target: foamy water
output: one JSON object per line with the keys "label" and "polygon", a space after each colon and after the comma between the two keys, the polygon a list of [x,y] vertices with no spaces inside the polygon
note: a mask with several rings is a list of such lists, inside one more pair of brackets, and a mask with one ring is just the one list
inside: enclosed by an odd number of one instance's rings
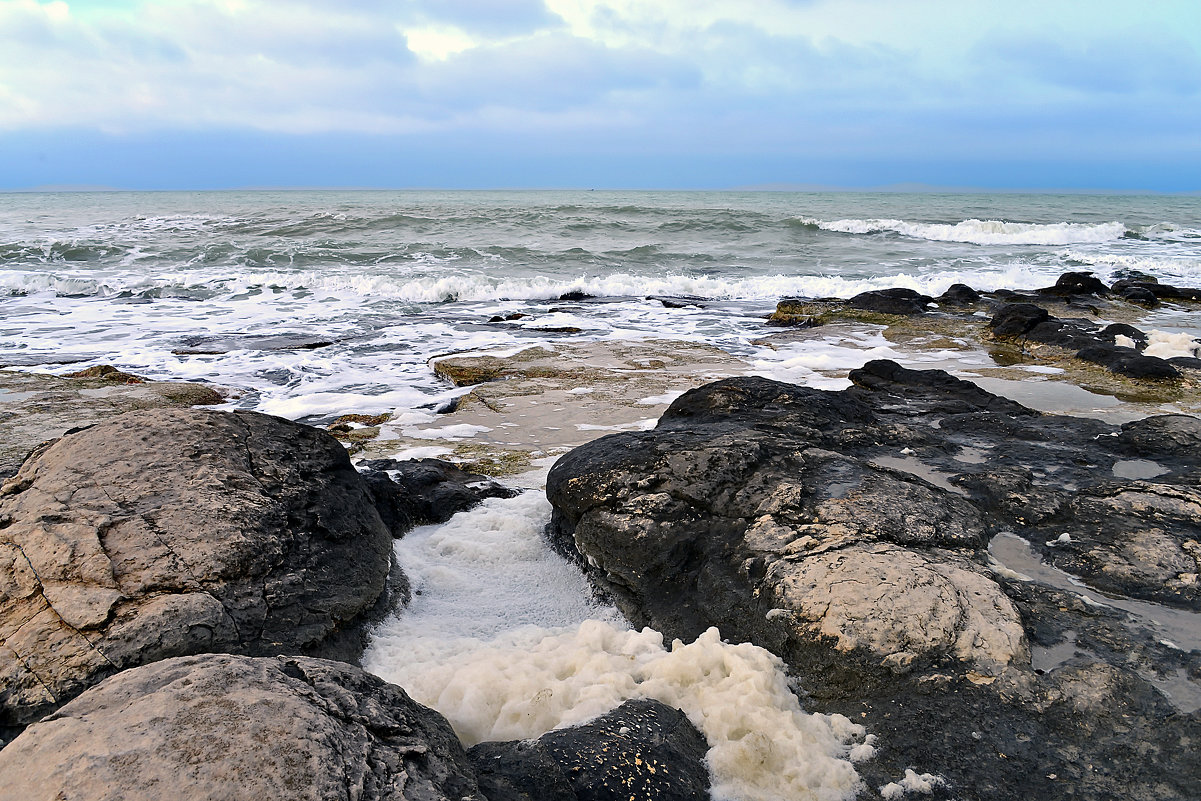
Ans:
{"label": "foamy water", "polygon": [[[849,296],[865,290],[901,286],[936,295],[959,281],[983,290],[1048,286],[1065,270],[1092,270],[1106,282],[1135,269],[1187,286],[1201,285],[1201,199],[1180,197],[638,192],[228,192],[216,193],[0,194],[0,361],[60,372],[105,362],[151,378],[203,380],[237,389],[234,405],[302,419],[321,419],[345,412],[429,412],[456,394],[434,377],[427,364],[431,357],[469,349],[510,349],[561,341],[673,338],[713,344],[758,365],[759,371],[794,380],[819,380],[821,364],[854,367],[838,349],[779,355],[753,343],[763,335],[762,319],[782,296]],[[703,297],[703,308],[665,308],[653,295]],[[325,346],[304,350],[267,339],[282,334]],[[569,293],[584,293],[606,302],[558,300]],[[1187,330],[1191,322],[1165,320],[1164,330]],[[499,325],[491,317],[526,315]]]}
{"label": "foamy water", "polygon": [[[592,603],[584,576],[546,548],[540,533],[549,519],[549,504],[536,489],[509,500],[494,499],[441,525],[419,528],[395,543],[397,558],[415,588],[412,603],[378,628],[364,657],[364,666],[447,716],[464,743],[534,738],[548,731],[593,719],[631,698],[652,698],[681,709],[706,737],[714,799],[777,801],[782,798],[835,800],[853,798],[861,784],[852,762],[873,756],[873,737],[843,716],[805,713],[790,688],[780,659],[753,644],[727,644],[713,628],[691,643],[666,643],[658,631],[629,629],[615,610]],[[544,473],[525,479],[536,484]]]}

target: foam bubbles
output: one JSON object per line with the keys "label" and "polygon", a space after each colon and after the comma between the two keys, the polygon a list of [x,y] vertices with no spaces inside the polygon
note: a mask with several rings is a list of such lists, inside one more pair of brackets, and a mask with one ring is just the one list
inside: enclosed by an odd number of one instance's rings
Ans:
{"label": "foam bubbles", "polygon": [[1174,333],[1158,330],[1148,331],[1147,345],[1142,354],[1167,359],[1177,357],[1198,357],[1201,353],[1201,341],[1186,333]]}
{"label": "foam bubbles", "polygon": [[843,717],[805,713],[790,690],[779,658],[751,644],[724,644],[714,628],[690,643],[666,643],[656,630],[628,630],[613,609],[592,603],[584,576],[546,548],[540,537],[550,509],[541,493],[531,491],[512,499],[492,499],[442,525],[415,529],[396,543],[396,554],[416,592],[409,607],[379,626],[364,657],[364,666],[445,715],[466,743],[536,737],[549,730],[590,720],[632,698],[654,698],[683,710],[707,738],[714,799],[761,801],[794,798],[831,800],[852,798],[862,784],[849,758],[870,756],[872,747],[862,728]]}

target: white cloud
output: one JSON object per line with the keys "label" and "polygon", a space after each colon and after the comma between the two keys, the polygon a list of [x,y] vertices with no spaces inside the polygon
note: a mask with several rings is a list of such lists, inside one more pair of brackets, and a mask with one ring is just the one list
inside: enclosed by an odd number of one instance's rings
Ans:
{"label": "white cloud", "polygon": [[[861,0],[203,0],[126,0],[126,5],[0,0],[0,130],[76,128],[122,132],[164,130],[262,130],[286,133],[576,132],[582,138],[697,148],[831,153],[915,151],[968,153],[988,144],[1015,154],[1042,145],[1063,149],[1110,148],[1141,125],[1160,142],[1180,140],[1198,124],[1196,73],[1201,36],[1188,3],[1098,4],[1085,13],[1069,2],[1016,0],[1011,3]],[[1117,91],[1138,114],[1101,126],[1083,122],[1106,119]]]}

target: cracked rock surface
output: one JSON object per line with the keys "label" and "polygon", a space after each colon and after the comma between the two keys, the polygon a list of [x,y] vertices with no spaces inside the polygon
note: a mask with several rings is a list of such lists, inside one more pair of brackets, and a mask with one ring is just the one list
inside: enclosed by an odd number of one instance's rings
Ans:
{"label": "cracked rock surface", "polygon": [[471,765],[449,724],[438,713],[412,701],[402,690],[348,664],[303,657],[254,657],[208,654],[175,658],[128,670],[97,685],[29,729],[0,752],[0,798],[4,801],[49,801],[66,798],[94,801],[136,801],[169,798],[242,800],[338,801],[481,801]]}
{"label": "cracked rock surface", "polygon": [[[1117,427],[1095,420],[1041,414],[942,372],[910,370],[877,360],[850,374],[855,386],[837,393],[755,378],[726,379],[677,398],[653,431],[616,434],[588,443],[563,457],[550,472],[546,490],[554,508],[550,536],[557,549],[579,560],[600,592],[614,601],[632,621],[689,641],[713,625],[729,640],[754,642],[779,654],[795,672],[808,710],[845,714],[879,737],[877,758],[857,766],[870,788],[883,786],[911,768],[947,779],[939,792],[957,798],[1192,799],[1201,787],[1201,760],[1189,757],[1201,740],[1201,564],[1200,421],[1182,414],[1148,418]],[[1035,568],[1064,580],[1048,583],[997,564],[989,548],[995,538],[1030,550]]]}
{"label": "cracked rock surface", "polygon": [[391,566],[391,538],[364,483],[338,442],[317,429],[256,413],[163,409],[131,412],[39,447],[0,489],[0,722],[9,737],[111,673],[169,657],[212,651],[261,655],[296,653],[354,659],[357,642],[350,625],[380,598]]}

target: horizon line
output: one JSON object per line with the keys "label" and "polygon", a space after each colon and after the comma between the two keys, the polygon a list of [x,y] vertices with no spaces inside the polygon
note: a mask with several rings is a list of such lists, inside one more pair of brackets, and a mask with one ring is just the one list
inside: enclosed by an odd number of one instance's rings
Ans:
{"label": "horizon line", "polygon": [[783,182],[700,188],[663,187],[516,186],[476,187],[414,186],[258,185],[200,188],[191,187],[159,188],[136,188],[99,185],[51,184],[12,188],[0,188],[0,194],[174,193],[269,192],[550,192],[556,191],[579,192],[737,192],[822,193],[961,194],[1131,195],[1178,196],[1201,196],[1201,189],[1176,191],[1145,189],[1039,187],[1022,187],[952,186],[907,182],[861,187]]}

